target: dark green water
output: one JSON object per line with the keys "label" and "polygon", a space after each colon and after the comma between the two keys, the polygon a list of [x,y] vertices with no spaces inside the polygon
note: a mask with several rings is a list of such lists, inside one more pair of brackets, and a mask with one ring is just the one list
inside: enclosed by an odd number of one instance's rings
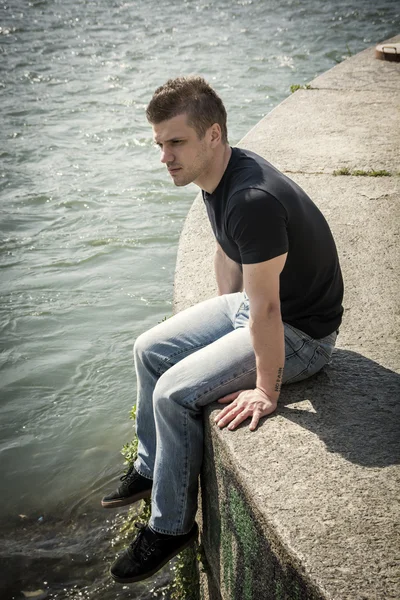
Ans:
{"label": "dark green water", "polygon": [[42,598],[160,598],[168,571],[147,585],[125,588],[109,582],[107,566],[116,553],[110,542],[118,528],[118,517],[99,509],[99,498],[113,483],[121,464],[119,449],[133,435],[128,413],[135,400],[135,381],[130,352],[136,335],[172,312],[172,289],[177,245],[183,221],[197,190],[174,188],[155,151],[143,111],[154,89],[168,77],[192,73],[202,74],[219,92],[227,106],[231,144],[235,144],[256,123],[290,93],[290,84],[307,82],[348,56],[399,32],[399,3],[389,0],[378,3],[367,0],[305,0],[179,1],[55,0],[12,0],[0,3],[1,177],[0,272],[1,282],[0,475],[3,486],[0,526],[4,539],[0,552],[2,565],[1,598],[23,598],[22,591],[43,590]]}

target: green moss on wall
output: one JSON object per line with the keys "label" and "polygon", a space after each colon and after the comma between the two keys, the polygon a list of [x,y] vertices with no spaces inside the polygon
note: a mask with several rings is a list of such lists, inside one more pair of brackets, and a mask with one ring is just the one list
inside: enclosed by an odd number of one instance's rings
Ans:
{"label": "green moss on wall", "polygon": [[252,510],[251,504],[246,497],[234,472],[223,454],[219,452],[218,443],[210,447],[205,444],[205,463],[202,476],[202,487],[208,492],[202,496],[203,510],[203,540],[207,552],[206,561],[209,565],[208,581],[208,592],[211,600],[301,600],[321,600],[320,594],[303,576],[285,548],[281,547],[273,529],[261,525]]}
{"label": "green moss on wall", "polygon": [[253,577],[255,572],[254,567],[258,552],[258,541],[256,531],[254,527],[252,518],[244,502],[236,489],[231,488],[229,494],[229,506],[232,520],[235,530],[237,540],[243,556],[244,564],[243,600],[253,600]]}
{"label": "green moss on wall", "polygon": [[223,578],[226,588],[231,596],[233,592],[235,583],[234,570],[235,565],[234,552],[234,543],[233,536],[227,525],[227,516],[226,509],[222,506],[221,535],[221,548],[222,554]]}

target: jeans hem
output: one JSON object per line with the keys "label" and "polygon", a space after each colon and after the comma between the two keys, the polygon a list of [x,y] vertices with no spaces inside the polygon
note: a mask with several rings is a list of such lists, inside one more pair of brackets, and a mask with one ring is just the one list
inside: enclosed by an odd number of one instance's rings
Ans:
{"label": "jeans hem", "polygon": [[149,524],[150,528],[157,533],[163,534],[166,535],[177,536],[186,535],[190,532],[193,527],[194,522],[191,527],[186,531],[181,532],[175,530],[172,532],[165,529],[159,528],[153,525],[150,519]]}
{"label": "jeans hem", "polygon": [[134,466],[135,470],[143,477],[149,480],[153,481],[153,477],[150,476],[141,469],[136,466],[137,462],[138,461],[135,461]]}

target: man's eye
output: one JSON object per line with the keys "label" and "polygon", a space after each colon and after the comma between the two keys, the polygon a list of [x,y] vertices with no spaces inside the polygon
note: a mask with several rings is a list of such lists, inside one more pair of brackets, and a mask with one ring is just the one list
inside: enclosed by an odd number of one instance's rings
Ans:
{"label": "man's eye", "polygon": [[182,140],[173,140],[173,145],[176,145],[182,143]]}

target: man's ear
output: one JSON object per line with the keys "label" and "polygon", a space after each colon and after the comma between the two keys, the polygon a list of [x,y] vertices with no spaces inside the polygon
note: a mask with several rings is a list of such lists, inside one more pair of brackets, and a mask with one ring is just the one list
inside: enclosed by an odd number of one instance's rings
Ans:
{"label": "man's ear", "polygon": [[220,125],[218,123],[214,123],[210,128],[210,140],[213,147],[214,147],[220,143],[221,141],[222,134]]}

